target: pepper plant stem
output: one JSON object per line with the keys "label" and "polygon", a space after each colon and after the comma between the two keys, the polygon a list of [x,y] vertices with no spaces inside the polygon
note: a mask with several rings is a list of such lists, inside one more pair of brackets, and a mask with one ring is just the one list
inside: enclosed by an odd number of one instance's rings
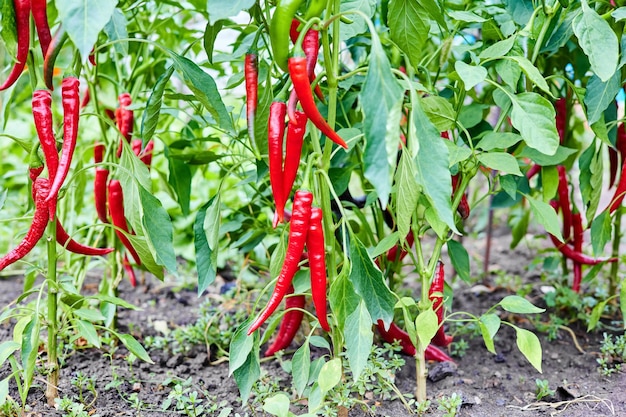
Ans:
{"label": "pepper plant stem", "polygon": [[55,217],[48,225],[48,236],[47,245],[48,267],[47,273],[48,289],[48,321],[47,325],[48,337],[47,349],[48,357],[48,381],[46,391],[47,402],[49,406],[55,406],[55,400],[58,396],[59,368],[57,354],[57,336],[58,332],[57,323],[58,289],[56,261],[57,261],[56,222],[56,212]]}
{"label": "pepper plant stem", "polygon": [[[622,236],[621,229],[622,210],[618,209],[615,214],[614,223],[615,233],[612,245],[612,253],[610,257],[619,258],[619,250]],[[617,288],[618,278],[618,274],[619,262],[614,262],[611,266],[609,277],[609,294],[616,294]]]}

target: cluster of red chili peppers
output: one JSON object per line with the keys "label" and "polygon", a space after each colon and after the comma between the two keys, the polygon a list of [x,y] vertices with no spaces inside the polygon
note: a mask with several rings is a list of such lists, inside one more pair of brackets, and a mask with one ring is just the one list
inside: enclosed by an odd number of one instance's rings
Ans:
{"label": "cluster of red chili peppers", "polygon": [[[115,233],[127,251],[123,258],[123,266],[133,287],[137,285],[136,275],[128,257],[129,253],[137,265],[141,265],[141,259],[126,234],[133,234],[128,225],[124,213],[123,191],[120,181],[116,179],[109,180],[109,169],[100,165],[104,160],[106,149],[104,144],[97,143],[94,148],[94,160],[96,164],[96,169],[94,183],[95,205],[98,217],[103,223],[108,223],[110,215],[111,222],[115,227]],[[151,165],[154,143],[151,139],[142,150],[142,139],[132,139],[132,134],[134,119],[134,112],[128,108],[133,103],[130,94],[125,92],[118,96],[118,107],[113,115],[121,136],[116,153],[118,159],[121,155],[125,141],[130,144],[132,150],[149,169]]]}
{"label": "cluster of red chili peppers", "polygon": [[[38,89],[33,92],[32,107],[33,117],[39,140],[31,153],[31,161],[29,169],[29,176],[33,183],[32,194],[35,204],[35,211],[32,223],[22,242],[0,260],[0,270],[21,259],[31,251],[44,234],[49,221],[56,221],[56,241],[71,252],[91,256],[102,256],[111,252],[114,248],[96,248],[80,244],[69,236],[56,216],[56,209],[58,194],[68,174],[77,139],[80,108],[79,103],[79,80],[74,77],[66,77],[62,82],[63,132],[63,142],[60,158],[58,152],[53,128],[52,107],[52,98],[49,90]],[[44,170],[44,165],[37,153],[39,146],[43,152],[48,174],[48,178],[39,177]]]}

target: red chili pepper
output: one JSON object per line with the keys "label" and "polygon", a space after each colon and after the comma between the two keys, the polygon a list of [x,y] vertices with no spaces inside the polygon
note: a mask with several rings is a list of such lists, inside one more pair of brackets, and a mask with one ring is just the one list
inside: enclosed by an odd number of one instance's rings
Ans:
{"label": "red chili pepper", "polygon": [[433,338],[432,343],[438,346],[445,347],[449,345],[453,340],[452,336],[446,335],[442,325],[444,317],[443,304],[443,295],[445,280],[444,265],[442,261],[438,261],[435,272],[434,277],[429,290],[429,298],[433,304],[433,309],[437,315],[439,327],[437,332]]}
{"label": "red chili pepper", "polygon": [[124,254],[123,261],[122,260],[123,267],[125,271],[129,278],[130,283],[132,287],[136,287],[137,283],[136,275],[134,270],[128,258],[127,254]]}
{"label": "red chili pepper", "polygon": [[115,112],[118,128],[122,137],[117,153],[118,159],[121,155],[123,145],[122,140],[125,139],[129,144],[131,139],[134,120],[134,111],[126,109],[133,103],[130,94],[125,92],[119,95],[118,99],[119,107]]}
{"label": "red chili pepper", "polygon": [[256,52],[250,52],[245,56],[244,71],[246,98],[246,110],[248,133],[253,142],[255,137],[254,130],[256,111],[258,103],[258,60]]}
{"label": "red chili pepper", "polygon": [[30,180],[34,183],[35,181],[40,175],[43,171],[44,167],[44,163],[39,156],[38,152],[40,147],[39,144],[35,144],[32,148],[29,157],[29,176]]}
{"label": "red chili pepper", "polygon": [[134,139],[131,144],[131,148],[134,154],[138,157],[141,152],[142,144],[143,141],[140,139]]}
{"label": "red chili pepper", "polygon": [[624,124],[625,123],[620,123],[617,128],[616,147],[619,153],[622,160],[622,161],[626,159],[626,128]]}
{"label": "red chili pepper", "polygon": [[11,72],[5,82],[0,87],[0,91],[11,87],[17,80],[23,71],[25,67],[28,55],[30,44],[30,0],[14,0],[15,22],[17,33],[17,46],[16,61]]}
{"label": "red chili pepper", "polygon": [[548,233],[552,241],[555,246],[565,257],[581,264],[588,265],[595,265],[606,262],[616,262],[619,258],[594,258],[587,255],[581,252],[577,251],[566,243],[561,242],[552,234]]}
{"label": "red chili pepper", "polygon": [[152,139],[148,141],[148,142],[143,150],[139,155],[140,160],[150,169],[153,155],[154,143]]}
{"label": "red chili pepper", "polygon": [[562,164],[557,167],[559,177],[558,188],[557,187],[559,198],[559,206],[563,214],[563,236],[566,241],[570,239],[572,224],[572,214],[569,196],[569,187],[565,168]]}
{"label": "red chili pepper", "polygon": [[[578,252],[582,252],[583,246],[584,230],[583,232],[581,213],[576,211],[572,216],[573,230],[574,250]],[[572,290],[577,293],[581,292],[580,291],[580,287],[582,279],[582,264],[578,262],[574,261],[573,272],[573,279]]]}
{"label": "red chili pepper", "polygon": [[12,250],[0,260],[0,271],[8,266],[21,259],[29,253],[43,236],[48,223],[48,204],[45,200],[49,191],[49,180],[46,178],[37,178],[33,185],[33,191],[35,203],[35,210],[32,223],[27,233],[19,245]]}
{"label": "red chili pepper", "polygon": [[91,96],[90,95],[90,90],[88,89],[86,90],[81,103],[81,109],[83,109],[89,104]]}
{"label": "red chili pepper", "polygon": [[274,222],[274,227],[278,223],[283,221],[284,215],[284,209],[286,202],[286,198],[284,194],[283,173],[282,175],[283,149],[283,145],[285,126],[286,104],[282,101],[273,101],[270,107],[268,125],[268,149],[270,182],[276,206],[276,214]]}
{"label": "red chili pepper", "polygon": [[526,176],[529,181],[532,178],[541,171],[541,165],[537,164],[533,164],[526,173]]}
{"label": "red chili pepper", "polygon": [[[278,334],[273,343],[269,346],[264,355],[266,357],[272,356],[277,352],[286,348],[290,345],[298,330],[301,324],[304,314],[302,310],[305,306],[305,295],[287,296],[285,303],[285,307],[286,311],[281,321]],[[292,285],[287,291],[287,295],[293,294],[294,290]]]}
{"label": "red chili pepper", "polygon": [[248,331],[248,336],[256,330],[269,318],[279,305],[287,292],[298,269],[298,264],[303,253],[309,226],[309,220],[311,216],[311,207],[314,196],[308,191],[300,190],[295,193],[289,231],[288,246],[282,268],[277,280],[275,288],[266,307],[252,324]]}
{"label": "red chili pepper", "polygon": [[[302,43],[302,48],[307,59],[307,71],[310,83],[313,83],[316,77],[315,74],[315,67],[317,62],[319,51],[319,33],[317,30],[310,28],[304,36]],[[298,30],[300,23],[297,19],[293,19],[290,31],[290,37],[293,43],[296,43],[300,33]],[[325,100],[319,84],[316,84],[313,91],[320,101],[324,102]]]}
{"label": "red chili pepper", "polygon": [[615,210],[621,206],[623,200],[626,195],[626,159],[622,158],[622,166],[620,176],[620,180],[609,205],[609,213],[612,214]]}
{"label": "red chili pepper", "polygon": [[[403,353],[412,356],[416,356],[416,348],[412,343],[408,334],[393,322],[391,324],[389,330],[385,330],[383,321],[378,319],[377,326],[378,330],[384,340],[389,343],[393,343],[398,340],[402,349]],[[439,349],[429,344],[425,350],[425,359],[428,360],[440,362],[448,361],[453,362],[452,358]]]}
{"label": "red chili pepper", "polygon": [[34,20],[43,56],[45,57],[51,41],[51,34],[47,14],[47,0],[31,0],[31,7]]}
{"label": "red chili pepper", "polygon": [[288,59],[288,64],[290,76],[295,90],[304,112],[316,127],[331,140],[337,144],[347,149],[348,147],[345,141],[333,130],[320,113],[316,106],[311,89],[311,85],[308,78],[306,57],[302,56],[295,56]]}
{"label": "red chili pepper", "polygon": [[58,243],[63,246],[69,251],[74,253],[79,254],[90,256],[103,256],[114,251],[114,248],[97,248],[81,244],[71,238],[62,226],[61,222],[57,218],[56,223],[56,238]]}
{"label": "red chili pepper", "polygon": [[328,332],[331,330],[327,320],[327,310],[326,287],[327,282],[325,258],[325,244],[322,221],[323,216],[321,208],[313,207],[311,211],[308,233],[306,239],[306,245],[308,253],[311,282],[312,297],[316,312],[321,328]]}
{"label": "red chili pepper", "polygon": [[303,112],[297,111],[294,114],[294,118],[289,120],[287,128],[286,145],[285,157],[283,169],[284,199],[288,199],[295,181],[300,162],[301,154],[303,143],[303,139],[306,132],[307,117]]}
{"label": "red chili pepper", "polygon": [[94,182],[94,191],[96,212],[100,220],[104,223],[108,223],[107,212],[107,190],[109,171],[107,168],[96,167],[95,177]]}
{"label": "red chili pepper", "polygon": [[[402,260],[409,252],[403,248],[398,254],[399,245],[397,244],[388,251],[387,256],[388,261],[393,262]],[[414,236],[412,231],[409,231],[406,237],[407,245],[408,247],[412,247],[414,240]]]}
{"label": "red chili pepper", "polygon": [[63,134],[63,145],[57,173],[54,177],[50,190],[50,194],[46,200],[48,202],[57,200],[58,193],[66,178],[69,171],[72,158],[76,145],[77,140],[79,116],[80,111],[79,80],[74,77],[65,77],[62,83],[62,101],[64,117]]}
{"label": "red chili pepper", "polygon": [[131,234],[127,224],[124,212],[123,192],[121,184],[118,180],[111,180],[108,187],[108,195],[109,211],[113,225],[116,226],[115,233],[134,259],[136,263],[140,265],[141,261],[136,251],[129,240],[123,232]]}
{"label": "red chili pepper", "polygon": [[560,142],[562,145],[565,138],[567,123],[568,119],[567,110],[567,99],[564,97],[558,99],[555,103],[556,117],[556,126],[558,134],[559,134]]}
{"label": "red chili pepper", "polygon": [[53,121],[51,105],[51,93],[47,90],[35,90],[33,93],[32,106],[33,117],[40,144],[44,154],[45,160],[45,164],[47,167],[50,180],[54,179],[56,175],[59,163],[58,153],[53,128]]}
{"label": "red chili pepper", "polygon": [[[461,198],[461,199],[457,208],[457,211],[463,220],[467,219],[469,217],[471,210],[465,192]],[[451,176],[452,183],[453,195],[458,187],[459,179],[459,174]]]}

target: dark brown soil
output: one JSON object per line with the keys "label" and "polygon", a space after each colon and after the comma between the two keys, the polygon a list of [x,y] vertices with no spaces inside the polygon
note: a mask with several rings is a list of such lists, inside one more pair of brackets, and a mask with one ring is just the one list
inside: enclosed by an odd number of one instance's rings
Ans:
{"label": "dark brown soil", "polygon": [[[513,331],[504,326],[498,334],[496,342],[497,356],[490,354],[479,337],[461,336],[470,344],[467,353],[457,361],[450,375],[436,382],[429,381],[428,390],[433,405],[427,415],[440,416],[445,412],[437,410],[437,399],[455,393],[462,397],[464,403],[457,415],[479,417],[549,416],[553,415],[579,417],[598,416],[626,416],[626,375],[623,371],[606,378],[599,373],[597,361],[602,334],[585,334],[584,329],[572,328],[584,355],[574,346],[572,334],[564,330],[559,332],[556,340],[549,341],[545,334],[539,334],[543,351],[543,374],[538,373],[518,351]],[[79,372],[96,380],[97,399],[87,410],[101,417],[124,416],[158,416],[179,415],[172,408],[162,412],[162,406],[172,388],[164,383],[169,378],[192,379],[192,390],[208,393],[215,408],[204,415],[256,414],[248,406],[242,407],[235,381],[228,375],[228,363],[212,364],[205,346],[196,345],[187,354],[173,354],[153,349],[149,353],[155,365],[137,361],[130,365],[126,359],[127,351],[121,347],[111,356],[94,349],[79,350],[65,358],[59,390],[61,396],[78,396],[77,388],[69,383]],[[154,324],[165,323],[170,329],[194,323],[197,319],[198,307],[207,297],[198,298],[193,288],[172,291],[172,287],[149,278],[145,286],[132,290],[125,281],[120,288],[120,297],[140,307],[142,311],[120,310],[119,326],[122,331],[130,332],[140,340],[149,335],[159,335]],[[537,251],[528,248],[528,242],[513,250],[508,249],[508,232],[503,232],[495,241],[490,270],[505,271],[507,277],[521,277],[521,284],[530,284],[532,301],[540,304],[539,287],[538,271],[531,268]],[[493,286],[494,280],[490,279],[487,286],[478,285],[471,288],[461,282],[454,300],[454,311],[466,311],[479,315],[507,295],[511,294],[511,290]],[[38,378],[27,401],[32,415],[59,416],[64,414],[48,407],[45,400],[43,379]],[[415,364],[407,357],[407,363],[395,377],[396,384],[402,393],[412,393],[415,388]],[[375,415],[394,416],[410,415],[398,400],[379,401],[375,396],[369,400],[372,405],[378,402]],[[1,281],[0,305],[6,305],[21,293],[22,279],[12,278]],[[556,394],[539,402],[535,397],[536,378],[547,380]],[[289,379],[275,360],[261,363],[263,370],[287,383]],[[482,259],[482,241],[478,239],[466,245],[474,262]],[[12,327],[5,323],[0,328],[0,342],[11,337]],[[519,326],[531,328],[527,321],[504,315],[503,319],[514,321]],[[430,373],[444,370],[440,364],[429,364]],[[366,412],[356,409],[349,411],[349,416],[366,416]],[[9,374],[6,366],[0,370],[0,379]],[[19,398],[12,383],[10,393],[13,398]],[[91,402],[92,394],[86,393],[85,403]],[[221,284],[217,284],[212,290],[216,294]],[[111,387],[111,381],[118,381],[118,386]]]}

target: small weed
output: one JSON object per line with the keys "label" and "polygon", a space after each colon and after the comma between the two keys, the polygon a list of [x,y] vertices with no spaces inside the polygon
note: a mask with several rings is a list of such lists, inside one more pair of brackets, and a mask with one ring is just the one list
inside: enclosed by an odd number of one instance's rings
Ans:
{"label": "small weed", "polygon": [[90,415],[86,408],[84,404],[77,402],[72,398],[65,396],[64,397],[55,399],[56,407],[60,410],[66,412],[65,417],[90,417],[99,416],[96,414]]}
{"label": "small weed", "polygon": [[460,409],[462,402],[462,397],[455,392],[448,397],[445,396],[437,400],[438,406],[438,410],[444,411],[443,417],[455,417]]}
{"label": "small weed", "polygon": [[464,340],[466,339],[457,339],[450,344],[450,352],[452,356],[461,358],[465,355],[469,347],[469,344]]}
{"label": "small weed", "polygon": [[535,392],[536,398],[539,401],[546,397],[550,397],[554,395],[555,391],[549,388],[549,381],[536,378],[535,382],[536,386]]}
{"label": "small weed", "polygon": [[599,370],[602,375],[608,376],[621,370],[623,364],[626,360],[626,338],[622,335],[615,337],[611,334],[604,333],[603,338],[600,350],[602,356],[596,360],[600,366]]}
{"label": "small weed", "polygon": [[219,405],[211,403],[206,393],[199,394],[196,390],[192,390],[192,380],[191,377],[183,381],[176,381],[173,379],[168,379],[162,383],[166,386],[174,385],[168,396],[163,403],[161,407],[162,411],[171,410],[176,410],[178,414],[186,415],[189,417],[197,417],[205,415],[213,415]]}
{"label": "small weed", "polygon": [[7,395],[4,403],[0,407],[0,415],[8,417],[17,417],[22,415],[22,411],[20,407],[17,402]]}

